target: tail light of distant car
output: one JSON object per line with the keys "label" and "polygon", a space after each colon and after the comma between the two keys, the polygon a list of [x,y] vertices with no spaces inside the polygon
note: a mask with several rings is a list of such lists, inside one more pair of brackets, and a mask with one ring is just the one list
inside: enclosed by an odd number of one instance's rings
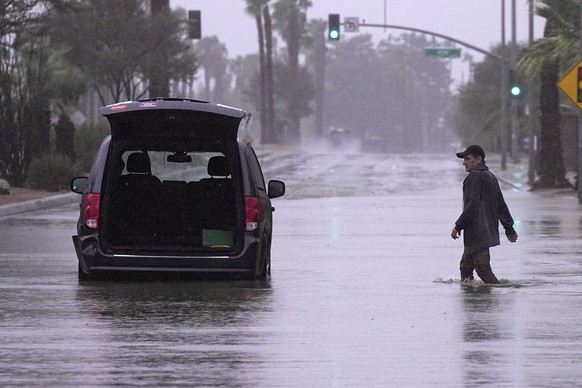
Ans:
{"label": "tail light of distant car", "polygon": [[100,194],[86,194],[84,201],[83,214],[83,223],[87,228],[92,229],[98,229],[99,225],[99,212]]}
{"label": "tail light of distant car", "polygon": [[260,198],[256,197],[245,197],[245,215],[246,213],[245,230],[246,232],[250,232],[255,230],[259,227],[261,219],[261,209]]}

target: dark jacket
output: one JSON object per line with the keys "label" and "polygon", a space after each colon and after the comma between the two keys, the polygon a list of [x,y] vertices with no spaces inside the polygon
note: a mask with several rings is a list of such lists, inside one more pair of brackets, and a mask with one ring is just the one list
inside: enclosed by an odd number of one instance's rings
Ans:
{"label": "dark jacket", "polygon": [[463,212],[455,223],[455,227],[459,232],[463,231],[465,249],[471,251],[483,250],[500,244],[499,233],[499,221],[508,235],[515,233],[513,226],[514,222],[505,201],[496,178],[489,170],[485,164],[481,164],[471,171],[463,182]]}

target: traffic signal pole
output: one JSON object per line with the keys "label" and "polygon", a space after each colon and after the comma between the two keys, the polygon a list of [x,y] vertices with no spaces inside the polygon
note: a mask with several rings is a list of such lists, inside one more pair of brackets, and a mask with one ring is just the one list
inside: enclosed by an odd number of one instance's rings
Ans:
{"label": "traffic signal pole", "polygon": [[[501,170],[505,171],[507,168],[507,157],[509,145],[508,146],[507,137],[508,129],[506,123],[506,100],[507,92],[506,94],[507,86],[507,63],[505,59],[500,62],[501,69],[500,102],[500,128],[501,150]],[[505,28],[505,0],[501,0],[501,51],[504,56],[506,49]]]}
{"label": "traffic signal pole", "polygon": [[[510,106],[511,107],[510,130],[506,139],[509,149],[509,153],[513,159],[517,159],[517,134],[518,130],[517,103],[516,98],[512,98]],[[510,63],[511,69],[515,74],[515,69],[517,60],[516,17],[516,0],[512,0],[511,10],[512,20],[511,38]],[[515,85],[511,85],[513,89]],[[516,97],[522,92],[520,91]]]}
{"label": "traffic signal pole", "polygon": [[[527,99],[528,115],[527,120],[529,145],[528,154],[528,182],[531,187],[535,181],[536,173],[535,163],[536,164],[536,151],[537,146],[534,131],[534,124],[533,107],[535,102],[533,90],[533,81],[529,78],[527,85]],[[531,46],[534,40],[534,1],[529,1],[529,22],[528,41]]]}
{"label": "traffic signal pole", "polygon": [[[437,37],[456,43],[473,50],[495,59],[501,63],[503,61],[507,62],[507,59],[501,56],[491,52],[455,38],[442,34],[427,30],[416,28],[396,25],[382,24],[359,23],[358,26],[363,27],[374,27],[392,29],[396,29],[410,31],[430,35]],[[345,25],[342,22],[341,25]]]}

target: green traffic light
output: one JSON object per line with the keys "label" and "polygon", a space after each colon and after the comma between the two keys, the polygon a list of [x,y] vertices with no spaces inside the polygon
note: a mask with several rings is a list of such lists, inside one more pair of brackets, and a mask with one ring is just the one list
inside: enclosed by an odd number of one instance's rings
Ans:
{"label": "green traffic light", "polygon": [[510,90],[510,94],[515,97],[517,97],[521,95],[521,88],[517,85],[513,85]]}
{"label": "green traffic light", "polygon": [[338,14],[329,14],[328,17],[328,39],[332,41],[339,41],[340,39],[340,15]]}

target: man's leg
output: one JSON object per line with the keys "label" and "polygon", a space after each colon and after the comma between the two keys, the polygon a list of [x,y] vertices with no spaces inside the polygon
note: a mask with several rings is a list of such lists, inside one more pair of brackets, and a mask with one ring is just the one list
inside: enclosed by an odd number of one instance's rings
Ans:
{"label": "man's leg", "polygon": [[473,271],[475,268],[473,256],[465,250],[461,259],[460,265],[461,281],[470,280],[474,279],[473,275]]}
{"label": "man's leg", "polygon": [[474,253],[473,258],[474,263],[477,274],[481,279],[484,283],[495,284],[500,283],[492,271],[490,264],[490,256],[489,249],[485,249]]}

